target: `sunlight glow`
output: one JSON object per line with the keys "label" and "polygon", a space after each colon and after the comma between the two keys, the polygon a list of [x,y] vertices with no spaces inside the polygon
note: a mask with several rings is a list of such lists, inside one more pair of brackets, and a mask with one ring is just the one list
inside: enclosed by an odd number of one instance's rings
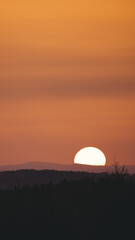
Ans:
{"label": "sunlight glow", "polygon": [[87,147],[82,149],[75,155],[74,162],[76,164],[93,165],[100,166],[104,166],[106,163],[106,158],[103,152],[97,148],[93,147]]}

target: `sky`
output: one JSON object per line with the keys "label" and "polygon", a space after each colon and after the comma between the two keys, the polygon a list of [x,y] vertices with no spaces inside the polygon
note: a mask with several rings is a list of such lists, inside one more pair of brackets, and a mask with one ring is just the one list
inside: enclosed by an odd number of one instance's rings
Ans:
{"label": "sky", "polygon": [[21,1],[15,0],[1,0],[0,7],[0,165],[22,163],[32,161],[41,161],[68,164],[72,164],[76,153],[83,147],[92,146],[97,147],[103,151],[106,156],[108,165],[112,164],[115,158],[121,164],[135,164],[135,84],[135,1],[133,0],[71,0],[67,1],[59,0],[25,0]]}

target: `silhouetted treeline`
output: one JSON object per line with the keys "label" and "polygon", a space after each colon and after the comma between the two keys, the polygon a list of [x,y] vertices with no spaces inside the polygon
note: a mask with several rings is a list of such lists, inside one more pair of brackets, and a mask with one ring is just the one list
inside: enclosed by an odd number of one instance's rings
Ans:
{"label": "silhouetted treeline", "polygon": [[0,235],[2,240],[15,239],[82,239],[134,239],[135,213],[135,180],[132,178],[130,179],[124,176],[112,174],[112,175],[105,174],[97,178],[93,178],[85,177],[79,180],[71,181],[64,180],[56,184],[51,183],[39,185],[31,187],[27,186],[18,188],[11,190],[0,191]]}
{"label": "silhouetted treeline", "polygon": [[9,189],[14,189],[15,187],[30,186],[45,184],[47,184],[51,182],[56,184],[64,180],[70,181],[77,180],[84,178],[90,178],[95,179],[101,177],[99,176],[107,175],[107,173],[97,173],[80,172],[66,171],[46,170],[17,170],[15,171],[6,171],[0,172],[0,189],[4,190]]}

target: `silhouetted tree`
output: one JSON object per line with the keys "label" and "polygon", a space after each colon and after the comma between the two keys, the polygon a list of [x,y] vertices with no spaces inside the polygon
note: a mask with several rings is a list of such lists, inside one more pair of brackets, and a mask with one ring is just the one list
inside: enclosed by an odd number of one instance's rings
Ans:
{"label": "silhouetted tree", "polygon": [[118,161],[114,160],[113,165],[112,163],[113,169],[113,174],[117,175],[118,176],[127,176],[128,174],[128,170],[126,166],[125,167],[125,163],[123,166],[120,166]]}

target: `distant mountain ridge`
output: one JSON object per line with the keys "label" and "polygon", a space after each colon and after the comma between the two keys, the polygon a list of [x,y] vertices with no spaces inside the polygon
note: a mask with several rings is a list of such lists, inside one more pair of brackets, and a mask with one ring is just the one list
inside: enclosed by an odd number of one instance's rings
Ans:
{"label": "distant mountain ridge", "polygon": [[[30,162],[19,164],[6,165],[0,166],[0,171],[11,171],[25,169],[45,170],[50,170],[67,171],[71,171],[92,172],[96,173],[107,172],[112,172],[112,166],[92,166],[77,164],[71,164],[67,165],[65,164],[61,164],[45,162],[40,162],[36,161],[34,162]],[[128,173],[131,174],[135,173],[135,165],[127,165],[126,168],[128,169]]]}
{"label": "distant mountain ridge", "polygon": [[78,171],[93,172],[91,171],[98,172],[103,172],[107,170],[107,167],[105,166],[91,166],[76,164],[68,164],[70,165],[63,164],[44,162],[28,162],[26,163],[20,164],[16,164],[0,166],[0,171],[10,171],[23,169],[27,169],[44,170],[50,170],[67,171]]}

